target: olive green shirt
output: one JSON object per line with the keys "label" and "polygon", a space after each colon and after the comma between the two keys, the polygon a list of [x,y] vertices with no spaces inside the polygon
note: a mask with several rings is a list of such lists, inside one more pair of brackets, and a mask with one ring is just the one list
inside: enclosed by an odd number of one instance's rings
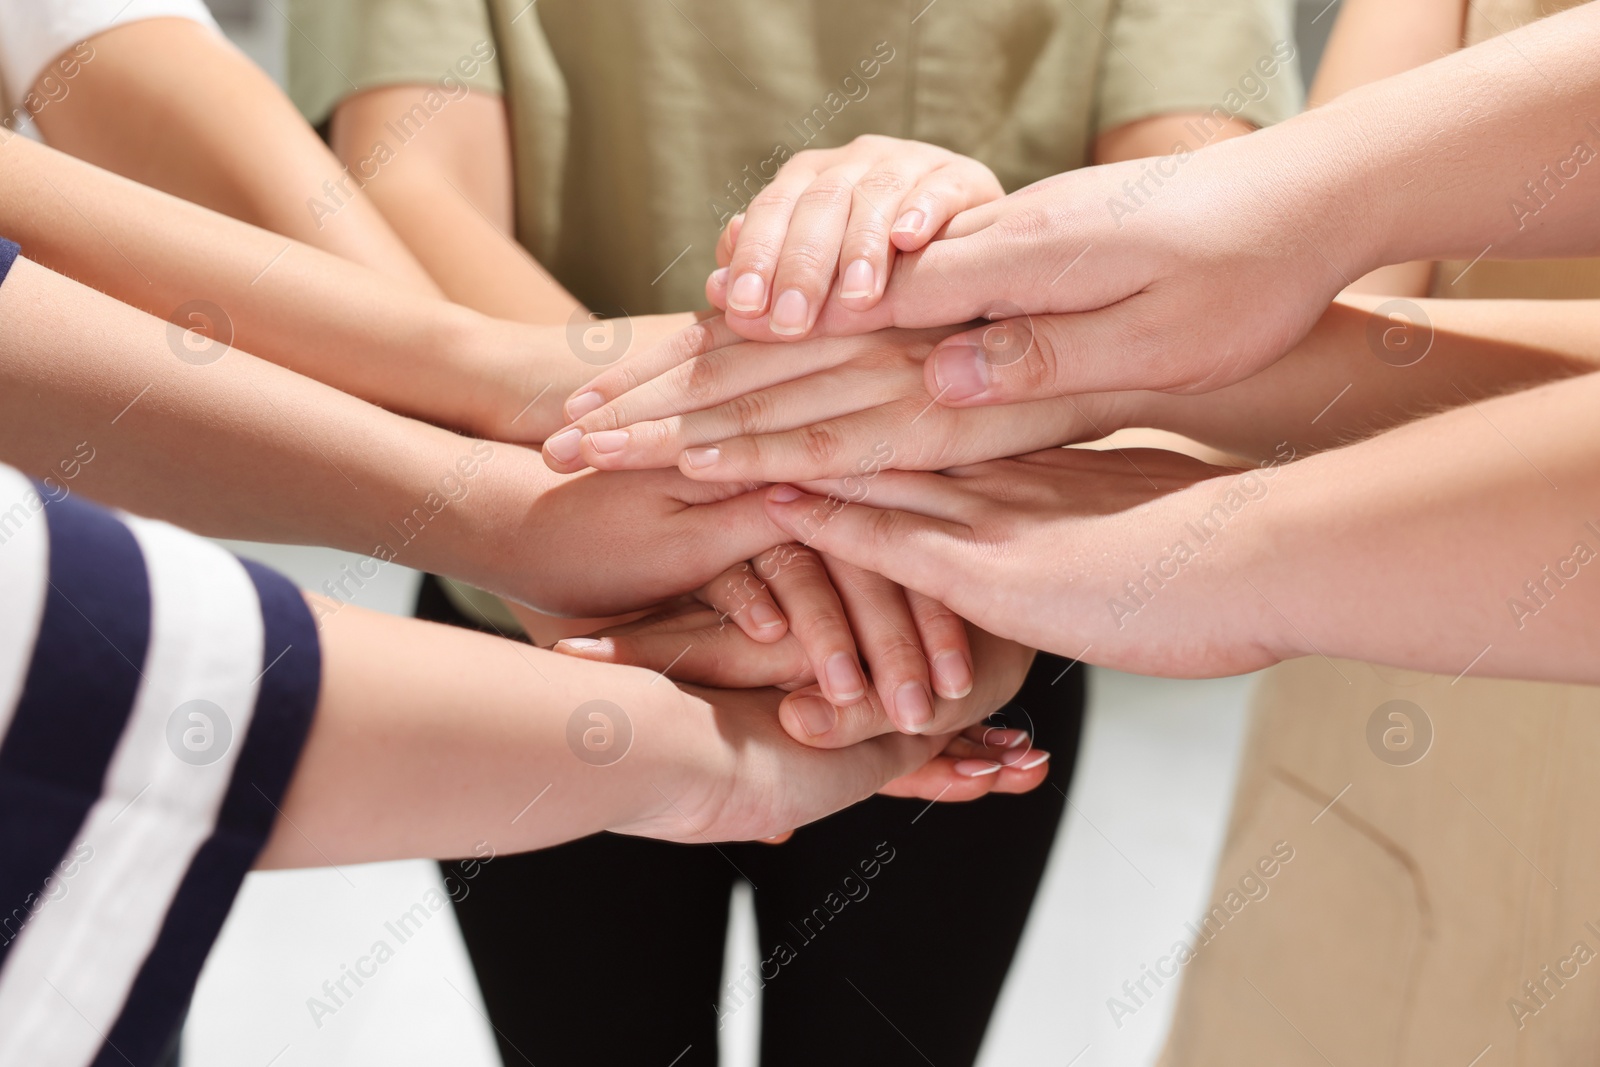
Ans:
{"label": "olive green shirt", "polygon": [[[1303,103],[1288,0],[705,0],[290,0],[289,91],[312,123],[324,123],[341,98],[360,89],[404,83],[437,84],[428,111],[441,114],[467,88],[506,95],[513,132],[518,238],[577,299],[598,310],[644,314],[700,308],[719,230],[795,151],[843,145],[859,134],[877,133],[935,143],[986,162],[1009,190],[1087,163],[1097,133],[1159,114],[1215,111],[1263,126],[1292,116]],[[432,114],[419,113],[389,126],[384,144],[371,146],[374,174]]]}

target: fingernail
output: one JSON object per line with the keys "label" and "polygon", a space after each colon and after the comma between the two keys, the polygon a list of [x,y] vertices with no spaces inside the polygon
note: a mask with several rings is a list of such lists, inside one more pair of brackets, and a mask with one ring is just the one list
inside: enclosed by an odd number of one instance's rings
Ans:
{"label": "fingernail", "polygon": [[1001,763],[1006,766],[1014,766],[1026,760],[1031,760],[1034,754],[1031,750],[1024,748],[1014,748],[1001,754],[998,758]]}
{"label": "fingernail", "polygon": [[1012,749],[1026,742],[1029,736],[1026,731],[1015,729],[1010,729],[991,727],[984,732],[983,743],[986,747],[1000,749]]}
{"label": "fingernail", "polygon": [[769,325],[773,333],[785,336],[791,336],[803,333],[809,324],[809,306],[805,295],[797,289],[790,289],[781,293],[775,302]]}
{"label": "fingernail", "polygon": [[932,669],[939,682],[942,694],[951,699],[962,699],[970,693],[973,685],[972,669],[965,656],[955,651],[946,651],[938,655],[932,663]]}
{"label": "fingernail", "polygon": [[604,454],[616,453],[626,447],[629,437],[628,430],[608,430],[589,434],[587,440],[595,451]]}
{"label": "fingernail", "polygon": [[846,653],[840,652],[832,654],[826,661],[824,669],[834,701],[843,704],[851,704],[865,695],[865,684],[864,679],[854,659]]}
{"label": "fingernail", "polygon": [[546,439],[545,448],[549,455],[562,462],[570,462],[578,458],[582,431],[573,426]]}
{"label": "fingernail", "polygon": [[695,447],[686,450],[685,455],[688,465],[694,468],[699,469],[715,465],[720,459],[720,450],[715,447]]}
{"label": "fingernail", "polygon": [[597,392],[591,390],[569,399],[564,407],[564,411],[569,419],[575,421],[601,407],[605,402],[604,397]]}
{"label": "fingernail", "polygon": [[897,233],[909,233],[914,234],[920,232],[926,220],[926,214],[919,210],[912,210],[901,215],[895,222],[892,232]]}
{"label": "fingernail", "polygon": [[940,346],[932,354],[935,380],[941,399],[962,400],[980,395],[988,389],[990,368],[986,351],[970,344],[954,343]]}
{"label": "fingernail", "polygon": [[864,259],[858,259],[848,265],[842,279],[840,296],[849,300],[873,296],[876,288],[875,278],[872,264]]}
{"label": "fingernail", "polygon": [[769,492],[769,500],[778,503],[789,503],[799,499],[803,494],[793,486],[787,485],[779,485],[772,488]]}
{"label": "fingernail", "polygon": [[713,271],[710,276],[710,283],[712,287],[720,289],[725,288],[728,282],[729,268],[723,267]]}
{"label": "fingernail", "polygon": [[895,704],[899,725],[904,732],[918,733],[929,724],[933,717],[933,709],[930,696],[926,688],[919,683],[910,682],[901,686],[895,693]]}
{"label": "fingernail", "polygon": [[578,652],[589,650],[599,647],[602,643],[599,639],[580,637],[562,639],[553,646],[559,650],[564,650]]}
{"label": "fingernail", "polygon": [[1045,751],[1040,750],[1035,752],[1034,757],[1030,760],[1020,765],[1018,769],[1023,770],[1030,770],[1036,768],[1050,759],[1050,753]]}
{"label": "fingernail", "polygon": [[758,628],[765,629],[783,624],[785,620],[781,613],[774,607],[764,601],[756,601],[751,606],[749,615]]}
{"label": "fingernail", "polygon": [[998,773],[1002,768],[1002,764],[990,760],[966,759],[958,761],[954,766],[956,772],[964,776],[973,778]]}
{"label": "fingernail", "polygon": [[802,726],[809,736],[815,737],[826,733],[833,728],[837,720],[837,714],[833,706],[825,700],[812,696],[795,697],[791,703]]}
{"label": "fingernail", "polygon": [[734,282],[728,294],[728,305],[731,310],[750,315],[759,313],[765,305],[766,283],[760,275],[753,272],[748,272],[739,276]]}

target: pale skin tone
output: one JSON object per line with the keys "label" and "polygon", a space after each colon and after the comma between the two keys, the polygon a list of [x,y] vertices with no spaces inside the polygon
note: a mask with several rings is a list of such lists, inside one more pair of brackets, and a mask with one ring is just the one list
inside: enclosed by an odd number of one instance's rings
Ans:
{"label": "pale skin tone", "polygon": [[[322,641],[323,677],[316,717],[272,836],[257,864],[265,869],[413,858],[469,856],[485,841],[498,853],[534,850],[604,830],[684,842],[771,839],[874,793],[967,801],[991,792],[1024,792],[1043,782],[1048,756],[1028,749],[1025,734],[976,728],[959,737],[888,735],[829,752],[796,743],[779,726],[777,691],[678,688],[649,671],[588,663],[465,630],[330,605],[311,597]],[[633,738],[624,756],[606,766],[584,761],[568,746],[568,721],[576,709],[594,699],[607,701],[625,716]],[[997,708],[1007,697],[990,688],[980,698]],[[619,717],[608,709],[600,728],[621,729]]]}
{"label": "pale skin tone", "polygon": [[768,492],[773,520],[819,549],[884,573],[1012,639],[1121,669],[1180,677],[1238,673],[1296,656],[1343,657],[1454,676],[1462,673],[1589,684],[1600,681],[1600,640],[1590,622],[1600,610],[1600,587],[1580,577],[1597,554],[1600,434],[1591,415],[1600,398],[1600,374],[1587,374],[1421,419],[1355,445],[1243,474],[1160,451],[1104,452],[1060,449],[938,473],[886,472],[874,485],[870,504],[836,508],[825,499],[784,485]]}
{"label": "pale skin tone", "polygon": [[[225,39],[205,27],[181,18],[153,18],[120,25],[91,39],[92,58],[74,67],[70,78],[53,65],[40,76],[66,87],[65,95],[44,107],[35,119],[48,144],[134,180],[373,269],[411,292],[437,296],[440,290],[359,189],[348,183],[341,163],[328,151],[269,77]],[[338,212],[318,221],[306,203],[330,186],[347,188]],[[240,130],[251,131],[247,144],[241,145]]]}
{"label": "pale skin tone", "polygon": [[[1018,326],[973,329],[947,340],[927,363],[927,392],[949,406],[996,403],[1126,387],[1197,393],[1246,377],[1277,358],[1309,330],[1333,296],[1363,274],[1385,264],[1440,258],[1533,258],[1592,254],[1596,246],[1591,219],[1600,199],[1595,183],[1568,181],[1535,212],[1512,213],[1508,199],[1551,166],[1573,159],[1574,143],[1586,137],[1600,78],[1591,60],[1600,9],[1586,4],[1413,70],[1352,91],[1281,125],[1162,162],[1120,164],[1057,176],[954,218],[944,238],[898,259],[885,298],[868,313],[830,301],[816,328],[831,333],[952,324],[1020,308],[1042,359],[1007,363],[989,353]],[[1165,184],[1128,214],[1107,210],[1149,165]],[[1231,284],[1212,284],[1221,271]]]}
{"label": "pale skin tone", "polygon": [[[409,294],[373,271],[131,182],[22,138],[9,136],[0,148],[6,155],[8,180],[0,191],[0,231],[20,241],[38,261],[160,317],[177,319],[196,333],[169,332],[168,340],[198,363],[222,356],[228,343],[390,409],[496,441],[539,442],[558,421],[563,396],[595,371],[571,351],[565,327],[541,327],[498,319],[452,304]],[[920,599],[886,588],[861,598],[853,589],[822,603],[823,616],[806,622],[806,642],[826,691],[843,706],[861,699],[864,683],[845,611],[861,600],[884,604],[895,620],[908,613],[924,620],[936,612]],[[917,661],[892,653],[877,672],[886,693],[902,692],[907,722],[928,722],[934,695],[959,697],[970,683],[970,673],[930,671],[929,661],[968,659],[960,628],[926,625],[929,653]],[[886,633],[864,635],[861,643],[875,650],[899,648],[893,638],[916,627],[884,626],[879,610],[856,611],[864,625]],[[271,410],[255,408],[258,433],[282,433],[284,426]],[[562,620],[543,640],[593,629],[602,623]],[[740,625],[759,633],[752,615],[734,614]],[[648,342],[642,323],[639,344]]]}

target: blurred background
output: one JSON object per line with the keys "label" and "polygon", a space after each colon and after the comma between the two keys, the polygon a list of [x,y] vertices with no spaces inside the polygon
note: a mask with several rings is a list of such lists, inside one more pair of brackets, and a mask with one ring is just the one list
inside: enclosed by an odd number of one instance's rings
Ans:
{"label": "blurred background", "polygon": [[[991,1027],[980,1065],[1052,1064],[1061,1067],[1116,1067],[1154,1063],[1169,1022],[1178,987],[1171,982],[1133,1015],[1114,1022],[1106,1001],[1187,933],[1184,925],[1204,909],[1229,810],[1252,678],[1173,682],[1091,669],[1089,719],[1066,818],[1017,960]],[[185,1037],[185,1067],[361,1067],[402,1063],[494,1067],[500,1062],[451,910],[439,911],[332,1014],[313,1014],[307,1002],[387,934],[383,926],[441,887],[434,863],[409,862],[251,875],[201,980]],[[232,39],[281,83],[290,26],[276,0],[208,0]],[[275,565],[308,588],[318,587],[356,557],[327,550],[229,543],[238,553]],[[1301,0],[1298,30],[1302,74],[1310,80],[1339,0]],[[389,566],[355,598],[366,608],[409,614],[419,576]],[[748,1003],[730,1015],[721,1036],[725,1067],[754,1067],[760,1010]],[[736,893],[725,978],[736,979],[760,957],[747,894]],[[578,1025],[621,1027],[603,988],[593,990],[593,1013]],[[605,914],[549,915],[551,923],[605,924]],[[960,927],[984,916],[951,916],[950,951],[960,953]]]}

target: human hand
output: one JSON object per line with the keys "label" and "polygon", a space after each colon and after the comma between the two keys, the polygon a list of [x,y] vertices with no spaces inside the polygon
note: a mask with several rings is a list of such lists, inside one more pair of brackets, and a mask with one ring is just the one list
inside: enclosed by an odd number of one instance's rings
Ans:
{"label": "human hand", "polygon": [[[682,681],[726,687],[812,688],[801,717],[791,716],[801,739],[834,732],[835,708],[892,709],[885,720],[907,733],[952,732],[947,716],[936,716],[937,701],[960,701],[973,691],[973,657],[963,623],[936,602],[843,562],[823,558],[801,546],[785,544],[723,574],[688,599],[650,617],[557,643],[554,650],[592,660],[648,667]],[[862,669],[863,663],[873,679],[870,693]],[[857,731],[851,741],[873,734]]]}
{"label": "human hand", "polygon": [[453,368],[452,385],[463,393],[457,428],[488,440],[537,445],[568,423],[562,405],[574,391],[618,361],[650,351],[697,320],[694,314],[676,313],[579,322],[565,326],[539,326],[467,313],[452,321],[439,355]]}
{"label": "human hand", "polygon": [[1240,379],[1269,364],[1301,338],[1338,291],[1379,262],[1369,223],[1318,200],[1317,178],[1281,148],[1279,130],[1268,130],[1185,154],[1093,167],[1058,175],[953,218],[940,239],[898,259],[884,300],[864,311],[831,299],[815,323],[818,334],[863,333],[889,326],[926,327],[988,318],[1005,321],[950,336],[927,362],[928,393],[948,405],[992,404],[1077,393],[1135,388],[1198,392]]}
{"label": "human hand", "polygon": [[[1252,508],[1263,508],[1277,465],[1245,472],[1215,467],[1176,453],[1145,449],[1099,451],[1067,448],[955,469],[941,474],[885,471],[872,485],[869,508],[779,485],[766,493],[772,520],[800,542],[875,571],[946,604],[979,627],[1034,647],[1130,672],[1193,677],[1239,673],[1269,665],[1293,646],[1281,632],[1285,621],[1238,576],[1242,564],[1271,549],[1251,542]],[[836,483],[812,483],[806,487],[818,493],[837,491]]]}
{"label": "human hand", "polygon": [[573,471],[588,466],[611,470],[677,466],[686,476],[699,480],[792,481],[850,475],[869,478],[882,468],[930,470],[1014,455],[1057,444],[1102,437],[1126,424],[1134,409],[1133,394],[1087,394],[998,407],[959,409],[936,404],[924,388],[926,356],[950,330],[886,331],[851,338],[815,338],[781,348],[755,343],[736,344],[724,325],[716,321],[699,324],[662,345],[596,377],[566,407],[577,421],[548,440],[543,453],[552,470]]}
{"label": "human hand", "polygon": [[655,789],[661,800],[611,829],[615,832],[681,842],[773,839],[879,792],[946,802],[969,801],[993,792],[1025,792],[1042,784],[1049,768],[1045,754],[1028,750],[1025,733],[977,728],[955,736],[888,734],[839,749],[826,750],[802,745],[784,733],[774,712],[779,694],[772,690],[702,690],[684,687],[690,707],[680,716],[679,732],[691,739]]}
{"label": "human hand", "polygon": [[808,333],[839,279],[836,301],[858,312],[875,307],[885,291],[894,252],[918,250],[958,212],[1001,197],[1004,189],[984,164],[930,144],[867,134],[841,148],[801,151],[785,162],[775,177],[724,230],[717,249],[719,268],[708,279],[706,291],[710,304],[727,312],[731,329],[755,341],[798,338]]}

